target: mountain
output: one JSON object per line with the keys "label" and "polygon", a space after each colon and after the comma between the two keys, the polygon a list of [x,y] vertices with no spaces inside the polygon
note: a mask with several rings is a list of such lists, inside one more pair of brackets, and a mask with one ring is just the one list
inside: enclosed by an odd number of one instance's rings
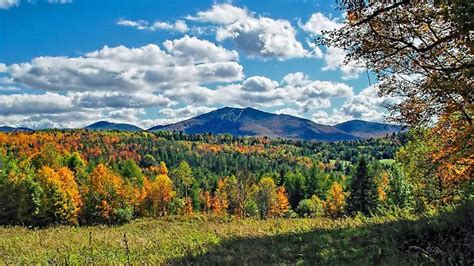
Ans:
{"label": "mountain", "polygon": [[144,130],[141,128],[130,124],[118,123],[113,123],[105,121],[101,121],[94,123],[83,128],[93,130],[110,130],[129,131],[139,131]]}
{"label": "mountain", "polygon": [[350,140],[359,139],[357,137],[331,126],[318,124],[306,119],[283,114],[279,115],[265,112],[250,108],[237,108],[225,107],[187,120],[164,126],[159,126],[148,129],[152,131],[158,130],[181,131],[191,134],[199,133],[230,134],[238,136],[266,136],[274,138],[278,137],[282,138],[329,141]]}
{"label": "mountain", "polygon": [[22,127],[17,127],[19,128],[15,127],[5,126],[0,126],[0,132],[8,132],[25,131],[31,131],[33,130],[28,128]]}
{"label": "mountain", "polygon": [[364,138],[379,137],[384,136],[387,134],[391,134],[394,132],[398,132],[402,130],[402,127],[397,125],[393,125],[373,122],[369,122],[360,120],[352,120],[346,122],[335,125],[334,127],[340,130],[360,138]]}

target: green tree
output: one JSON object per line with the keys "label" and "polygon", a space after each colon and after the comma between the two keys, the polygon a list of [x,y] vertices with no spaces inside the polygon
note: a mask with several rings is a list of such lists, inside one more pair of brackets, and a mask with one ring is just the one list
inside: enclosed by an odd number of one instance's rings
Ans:
{"label": "green tree", "polygon": [[300,171],[296,170],[298,171],[292,172],[288,172],[285,178],[285,182],[284,182],[286,190],[289,196],[289,200],[290,204],[293,209],[296,209],[300,201],[306,197],[306,182],[305,178]]}
{"label": "green tree", "polygon": [[172,174],[174,181],[174,182],[178,188],[178,193],[182,196],[187,197],[190,190],[195,180],[193,176],[192,170],[189,164],[185,161],[181,161],[181,162],[178,167],[174,170]]}
{"label": "green tree", "polygon": [[120,171],[123,178],[128,181],[132,184],[135,185],[139,185],[137,186],[142,187],[144,183],[143,174],[141,168],[136,164],[134,160],[130,159],[128,159],[122,163]]}
{"label": "green tree", "polygon": [[356,167],[350,184],[349,191],[349,195],[348,200],[347,209],[349,213],[353,213],[360,212],[366,215],[377,208],[378,202],[377,184],[375,182],[373,174],[370,173],[367,160],[365,157],[361,157]]}
{"label": "green tree", "polygon": [[272,208],[277,204],[276,199],[276,186],[272,178],[268,177],[265,177],[260,180],[259,185],[258,184],[259,189],[256,195],[256,201],[259,207],[260,215],[262,219],[272,216]]}

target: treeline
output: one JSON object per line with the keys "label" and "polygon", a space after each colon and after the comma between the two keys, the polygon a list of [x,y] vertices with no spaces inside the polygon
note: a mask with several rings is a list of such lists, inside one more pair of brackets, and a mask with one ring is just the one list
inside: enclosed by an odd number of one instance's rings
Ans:
{"label": "treeline", "polygon": [[[236,138],[229,136],[195,135],[189,136],[178,133],[89,132],[82,130],[72,131],[44,131],[28,133],[0,134],[0,223],[40,226],[52,224],[107,224],[124,223],[135,217],[153,217],[173,214],[186,215],[199,212],[238,217],[306,217],[327,216],[333,218],[360,213],[365,215],[392,210],[425,211],[432,203],[437,186],[421,186],[405,175],[403,165],[381,163],[377,160],[385,147],[389,150],[398,147],[404,136],[393,135],[386,138],[333,143],[275,140],[264,138]],[[347,153],[354,154],[352,160],[344,160]],[[419,197],[423,193],[433,197]],[[369,151],[364,156],[360,150]]]}

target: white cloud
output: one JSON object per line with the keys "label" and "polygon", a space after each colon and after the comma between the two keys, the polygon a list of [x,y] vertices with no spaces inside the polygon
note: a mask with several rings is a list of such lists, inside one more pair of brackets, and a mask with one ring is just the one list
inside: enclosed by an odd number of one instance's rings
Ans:
{"label": "white cloud", "polygon": [[[280,86],[277,82],[264,77],[258,76],[250,77],[240,84],[235,84],[220,86],[215,89],[211,89],[200,86],[181,88],[166,92],[165,96],[174,101],[187,103],[187,105],[200,106],[221,106],[225,105],[246,107],[249,106],[257,108],[267,108],[280,107],[284,109],[290,107],[295,109],[303,117],[314,110],[331,107],[331,99],[339,97],[349,97],[353,96],[352,88],[346,84],[327,81],[315,81],[309,79],[301,73],[293,73],[288,75],[284,79],[285,80]],[[299,75],[301,81],[289,82],[290,77],[298,77]]]}
{"label": "white cloud", "polygon": [[323,14],[319,12],[312,14],[310,18],[305,24],[299,23],[299,26],[305,31],[310,33],[314,36],[320,35],[325,31],[329,31],[340,28],[344,25],[343,24],[336,21],[338,20],[334,19],[331,19],[327,17]]}
{"label": "white cloud", "polygon": [[311,82],[308,77],[307,75],[306,75],[302,72],[297,72],[293,73],[290,73],[286,75],[283,79],[283,84],[285,84],[289,86],[302,86],[306,85]]}
{"label": "white cloud", "polygon": [[9,65],[6,72],[13,81],[28,87],[50,91],[118,91],[130,93],[135,93],[139,91],[160,92],[177,87],[192,84],[208,84],[218,82],[229,82],[241,80],[243,76],[243,67],[235,61],[238,55],[236,51],[230,51],[206,41],[186,36],[178,40],[166,41],[165,45],[168,52],[153,44],[137,48],[129,48],[122,46],[110,48],[106,46],[99,50],[86,54],[82,57],[69,58],[65,57],[42,57],[34,58],[31,62]]}
{"label": "white cloud", "polygon": [[176,103],[172,101],[161,95],[157,95],[149,93],[144,93],[130,94],[119,92],[84,92],[82,93],[74,93],[70,95],[74,104],[79,107],[88,108],[101,108],[105,107],[118,108],[141,108],[145,107],[168,106],[172,105]]}
{"label": "white cloud", "polygon": [[66,4],[71,3],[74,1],[70,0],[48,0],[48,3],[57,4]]}
{"label": "white cloud", "polygon": [[211,9],[206,11],[201,11],[196,14],[196,16],[187,16],[186,19],[196,21],[203,22],[207,22],[216,24],[227,25],[231,24],[240,20],[241,21],[249,19],[251,15],[248,10],[237,7],[230,4],[225,3],[223,4],[217,4],[213,5]]}
{"label": "white cloud", "polygon": [[20,0],[0,0],[0,9],[8,9],[12,7],[17,6],[20,4]]}
{"label": "white cloud", "polygon": [[189,118],[205,113],[215,110],[217,108],[213,108],[202,106],[197,107],[191,106],[185,106],[187,107],[179,108],[172,108],[174,109],[169,108],[160,110],[159,113],[165,115],[167,118],[172,119],[185,119]]}
{"label": "white cloud", "polygon": [[274,89],[278,86],[278,82],[274,81],[271,80],[265,77],[259,76],[256,76],[246,79],[242,85],[242,89],[246,91],[251,91],[258,92],[269,91]]}
{"label": "white cloud", "polygon": [[117,25],[132,27],[133,27],[140,30],[144,30],[149,28],[149,24],[147,21],[141,20],[135,21],[120,19],[117,23]]}
{"label": "white cloud", "polygon": [[[11,8],[15,6],[19,6],[21,2],[21,0],[0,0],[0,9],[6,9],[4,10]],[[47,3],[52,4],[68,4],[74,2],[71,0],[47,0]],[[32,1],[30,0],[29,3],[36,3],[36,1]]]}
{"label": "white cloud", "polygon": [[0,115],[4,116],[13,115],[35,114],[40,113],[59,113],[64,112],[70,110],[73,106],[71,99],[65,96],[60,95],[52,93],[46,93],[41,95],[29,94],[20,94],[0,95]]}
{"label": "white cloud", "polygon": [[311,56],[311,53],[306,50],[296,38],[296,31],[289,21],[281,19],[276,20],[271,18],[259,16],[245,9],[228,4],[214,4],[210,10],[198,12],[196,16],[188,16],[187,19],[197,21],[217,24],[218,28],[216,34],[217,41],[233,40],[237,47],[247,53],[250,57],[269,58],[277,58],[281,60],[292,58]]}
{"label": "white cloud", "polygon": [[360,66],[360,64],[356,62],[350,62],[346,63],[344,62],[346,54],[344,50],[336,47],[328,47],[323,55],[326,65],[321,69],[324,71],[341,69],[342,77],[345,80],[354,79],[358,78],[361,73],[365,71],[364,67]]}
{"label": "white cloud", "polygon": [[188,26],[184,20],[178,20],[173,23],[160,21],[156,21],[151,24],[148,21],[140,20],[135,21],[131,20],[120,19],[117,23],[117,25],[126,26],[135,28],[139,30],[147,30],[152,31],[163,30],[174,31],[182,33],[189,31],[189,30]]}
{"label": "white cloud", "polygon": [[[205,84],[235,82],[243,79],[243,68],[238,62],[238,53],[213,44],[213,43],[193,37],[185,36],[181,39],[164,42],[164,50],[157,45],[152,44],[136,48],[130,48],[123,46],[107,47],[76,57],[37,57],[28,62],[9,65],[0,64],[0,69],[4,76],[0,80],[0,88],[18,88],[18,92],[13,90],[14,94],[0,96],[0,124],[18,121],[14,124],[35,127],[46,125],[63,127],[76,126],[83,126],[95,119],[105,119],[126,122],[132,118],[136,122],[140,121],[139,117],[143,116],[144,108],[155,107],[167,108],[188,101],[202,102],[203,96],[198,89],[194,93],[193,88],[199,88]],[[71,122],[75,117],[81,120]],[[181,95],[174,93],[182,91]],[[34,95],[29,91],[35,91]]]}
{"label": "white cloud", "polygon": [[176,40],[172,41],[168,40],[164,42],[164,46],[167,52],[175,57],[182,59],[182,62],[190,62],[194,64],[207,63],[213,62],[234,61],[238,61],[238,53],[234,50],[231,51],[226,49],[221,46],[218,46],[206,40],[201,40],[195,37],[184,36],[183,38]]}

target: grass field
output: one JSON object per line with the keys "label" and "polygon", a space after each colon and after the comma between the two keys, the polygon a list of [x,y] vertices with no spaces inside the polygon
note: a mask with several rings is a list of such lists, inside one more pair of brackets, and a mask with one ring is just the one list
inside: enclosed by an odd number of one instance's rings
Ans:
{"label": "grass field", "polygon": [[385,165],[389,166],[395,163],[395,160],[393,159],[383,159],[379,160],[380,163]]}
{"label": "grass field", "polygon": [[[472,252],[472,224],[466,227],[452,226],[472,220],[472,210],[441,219],[419,220],[383,217],[370,219],[350,218],[335,221],[323,218],[307,219],[234,220],[203,216],[191,218],[173,217],[158,220],[152,219],[139,219],[123,226],[63,227],[55,227],[44,229],[29,229],[22,227],[0,227],[0,264],[20,264],[45,263],[75,264],[94,263],[101,264],[132,263],[192,263],[205,264],[226,263],[230,264],[289,263],[353,264],[351,265],[417,263],[424,261],[433,262],[445,260],[444,254],[454,254],[454,259],[459,260],[459,256],[470,256],[474,254],[466,254],[466,250]],[[440,243],[447,236],[464,238],[454,244]],[[431,243],[420,242],[419,236],[433,238]],[[435,245],[443,253],[432,253],[428,247]],[[415,243],[416,249],[411,248],[410,243]]]}

